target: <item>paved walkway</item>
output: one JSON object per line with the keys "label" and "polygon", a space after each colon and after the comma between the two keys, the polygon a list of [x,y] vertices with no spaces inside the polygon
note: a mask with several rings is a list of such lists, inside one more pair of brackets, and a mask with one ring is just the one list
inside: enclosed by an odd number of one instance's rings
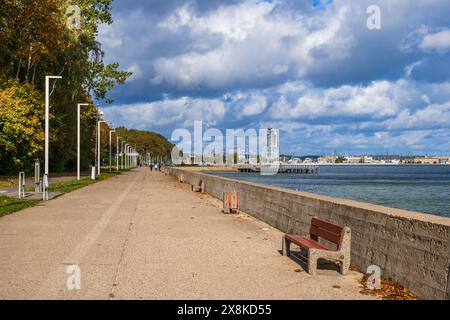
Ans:
{"label": "paved walkway", "polygon": [[[265,224],[245,215],[234,216],[221,214],[220,202],[208,196],[192,193],[188,185],[177,183],[174,178],[151,172],[147,169],[139,169],[87,187],[40,205],[0,219],[0,298],[15,299],[364,299],[369,297],[360,294],[357,281],[362,275],[353,271],[346,278],[331,270],[322,271],[314,278],[305,272],[298,272],[301,268],[296,262],[280,255],[281,233]],[[72,265],[78,265],[81,272],[81,290],[68,290],[66,283],[70,275],[67,268]]]}

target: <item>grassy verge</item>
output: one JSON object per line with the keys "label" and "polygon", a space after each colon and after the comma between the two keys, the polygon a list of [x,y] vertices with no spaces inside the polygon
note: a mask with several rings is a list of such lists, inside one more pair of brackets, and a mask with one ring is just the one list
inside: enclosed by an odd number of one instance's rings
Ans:
{"label": "grassy verge", "polygon": [[53,191],[67,193],[81,188],[92,184],[109,178],[120,174],[120,172],[114,172],[110,173],[105,173],[98,176],[96,180],[93,180],[89,177],[84,177],[79,180],[72,180],[53,183],[50,184],[49,189],[51,191]]}
{"label": "grassy verge", "polygon": [[0,217],[10,214],[15,212],[35,205],[40,202],[39,200],[19,199],[12,198],[4,196],[0,196]]}
{"label": "grassy verge", "polygon": [[[130,170],[122,170],[118,172],[104,173],[98,176],[96,180],[93,180],[89,177],[84,177],[79,181],[75,179],[74,180],[64,181],[53,183],[50,184],[49,189],[51,191],[66,193],[73,191],[97,182],[105,180],[109,178]],[[0,196],[0,217],[13,213],[26,208],[31,207],[39,203],[41,200],[21,199],[12,198],[4,196]]]}

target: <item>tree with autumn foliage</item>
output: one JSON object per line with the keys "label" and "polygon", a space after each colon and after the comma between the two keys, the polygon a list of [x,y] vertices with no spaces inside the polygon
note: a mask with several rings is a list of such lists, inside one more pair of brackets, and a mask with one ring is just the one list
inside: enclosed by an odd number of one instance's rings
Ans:
{"label": "tree with autumn foliage", "polygon": [[[106,94],[118,84],[123,84],[132,73],[120,70],[117,63],[105,64],[100,44],[97,40],[99,24],[112,24],[110,9],[112,0],[1,0],[0,5],[0,162],[0,174],[11,173],[20,170],[31,170],[30,165],[35,158],[42,158],[43,141],[44,81],[46,75],[61,75],[63,80],[58,80],[52,88],[50,133],[51,139],[50,151],[51,169],[61,171],[75,169],[76,142],[76,103],[89,102],[90,106],[83,109],[82,126],[81,156],[83,170],[94,160],[96,111],[94,101],[112,102]],[[81,28],[77,30],[68,28],[66,23],[70,13],[67,9],[71,5],[78,5],[81,12]]]}
{"label": "tree with autumn foliage", "polygon": [[0,169],[2,173],[16,169],[24,170],[27,166],[31,166],[31,162],[41,154],[43,150],[44,134],[42,123],[43,110],[39,92],[31,85],[20,85],[16,81],[0,91]]}
{"label": "tree with autumn foliage", "polygon": [[21,82],[34,83],[38,74],[39,65],[51,61],[56,62],[57,56],[62,52],[67,44],[64,40],[64,26],[61,20],[60,1],[56,0],[3,0],[0,5],[0,44],[0,68],[2,76],[11,79],[15,79]]}

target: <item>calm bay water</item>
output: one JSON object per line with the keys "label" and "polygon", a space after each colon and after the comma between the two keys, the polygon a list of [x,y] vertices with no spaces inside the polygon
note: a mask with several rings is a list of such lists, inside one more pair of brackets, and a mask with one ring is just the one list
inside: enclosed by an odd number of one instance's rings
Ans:
{"label": "calm bay water", "polygon": [[320,166],[320,174],[314,175],[288,174],[278,174],[274,176],[262,176],[257,173],[215,173],[221,176],[291,189],[367,202],[375,204],[450,217],[450,166],[432,166],[420,165],[412,166],[340,165],[338,166]]}

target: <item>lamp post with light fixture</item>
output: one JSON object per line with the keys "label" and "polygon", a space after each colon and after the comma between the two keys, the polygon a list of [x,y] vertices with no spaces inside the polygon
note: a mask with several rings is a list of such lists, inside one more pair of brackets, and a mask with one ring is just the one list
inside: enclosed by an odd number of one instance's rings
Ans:
{"label": "lamp post with light fixture", "polygon": [[45,79],[45,158],[44,179],[43,196],[43,200],[48,200],[48,186],[49,164],[49,116],[50,102],[49,100],[51,95],[49,85],[50,87],[50,79],[62,79],[62,76],[46,76]]}
{"label": "lamp post with light fixture", "polygon": [[87,106],[90,104],[86,103],[79,103],[77,106],[77,180],[80,180],[80,130],[81,132],[80,126],[81,128],[80,121],[80,107],[83,106]]}
{"label": "lamp post with light fixture", "polygon": [[100,129],[101,127],[101,123],[106,123],[106,121],[101,120],[99,121],[98,122],[98,144],[97,148],[98,158],[98,168],[97,172],[99,176],[101,172],[101,137],[101,133]]}
{"label": "lamp post with light fixture", "polygon": [[109,133],[109,172],[112,172],[112,133],[116,133],[116,131],[114,130],[110,130]]}

